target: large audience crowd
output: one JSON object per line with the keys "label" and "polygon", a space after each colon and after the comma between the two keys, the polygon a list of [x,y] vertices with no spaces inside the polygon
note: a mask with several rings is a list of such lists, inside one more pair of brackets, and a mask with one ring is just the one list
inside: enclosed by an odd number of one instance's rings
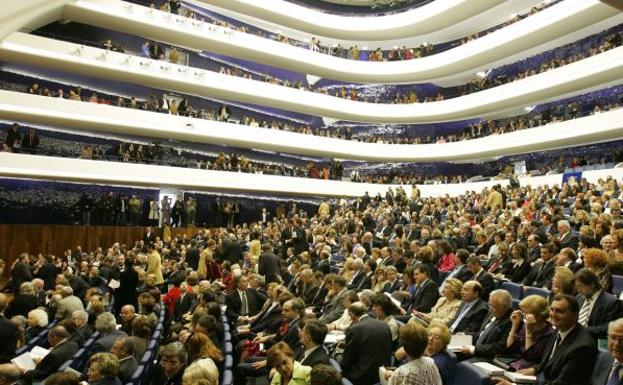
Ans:
{"label": "large audience crowd", "polygon": [[[76,385],[81,378],[92,384],[178,384],[257,383],[312,385],[338,385],[342,377],[356,385],[372,385],[380,381],[378,368],[389,384],[452,384],[459,364],[488,361],[524,375],[539,375],[547,383],[586,385],[596,379],[619,382],[617,364],[623,357],[623,320],[618,275],[623,273],[623,183],[609,176],[595,183],[572,179],[560,186],[498,186],[456,197],[422,198],[416,188],[410,196],[389,190],[383,198],[362,197],[319,205],[317,212],[306,214],[295,210],[273,214],[263,209],[255,222],[197,231],[197,235],[171,238],[170,231],[156,234],[151,227],[137,242],[87,250],[77,245],[60,255],[22,253],[9,266],[0,261],[0,269],[10,271],[11,278],[0,296],[0,378],[6,382]],[[593,370],[598,357],[597,340],[607,338],[611,357],[606,370]],[[35,343],[50,348],[48,354],[29,356],[32,364],[17,354],[32,349]],[[449,344],[455,335],[462,335],[462,346]],[[157,365],[148,365],[157,345]],[[72,371],[58,371],[69,360]]]}

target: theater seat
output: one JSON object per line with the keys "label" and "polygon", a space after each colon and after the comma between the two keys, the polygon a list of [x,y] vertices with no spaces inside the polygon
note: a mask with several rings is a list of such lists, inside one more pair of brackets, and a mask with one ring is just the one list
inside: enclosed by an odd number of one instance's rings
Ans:
{"label": "theater seat", "polygon": [[613,283],[613,293],[618,296],[623,290],[623,276],[619,275],[612,275]]}
{"label": "theater seat", "polygon": [[339,363],[335,360],[331,358],[330,359],[330,363],[340,374],[341,372],[341,367]]}
{"label": "theater seat", "polygon": [[550,291],[546,289],[535,287],[530,286],[526,286],[525,288],[524,286],[524,297],[530,295],[539,295],[547,299],[549,298]]}
{"label": "theater seat", "polygon": [[453,385],[490,385],[491,383],[490,377],[483,371],[471,363],[467,362],[462,362],[457,365]]}
{"label": "theater seat", "polygon": [[512,282],[508,281],[504,281],[503,283],[502,281],[500,288],[505,290],[509,292],[511,295],[513,299],[521,300],[523,297],[523,286],[519,284]]}

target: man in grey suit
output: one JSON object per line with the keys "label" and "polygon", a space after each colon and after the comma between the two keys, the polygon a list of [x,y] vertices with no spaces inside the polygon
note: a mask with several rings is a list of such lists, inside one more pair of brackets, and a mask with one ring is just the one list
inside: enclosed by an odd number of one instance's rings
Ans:
{"label": "man in grey suit", "polygon": [[100,338],[95,341],[91,350],[91,354],[103,352],[109,352],[117,339],[127,337],[126,333],[116,329],[116,320],[114,315],[110,312],[106,312],[101,314],[97,317],[95,325],[101,336]]}
{"label": "man in grey suit", "polygon": [[74,311],[80,310],[85,311],[84,306],[81,300],[77,296],[73,295],[73,289],[69,286],[63,286],[61,289],[61,293],[62,299],[58,302],[57,309],[55,317],[57,319],[63,319],[65,318],[70,319]]}
{"label": "man in grey suit", "polygon": [[320,322],[327,323],[333,322],[341,317],[344,312],[345,308],[343,299],[347,296],[348,292],[346,287],[347,283],[344,277],[336,276],[330,284],[329,291],[335,294],[324,306],[321,312],[323,314],[319,319]]}

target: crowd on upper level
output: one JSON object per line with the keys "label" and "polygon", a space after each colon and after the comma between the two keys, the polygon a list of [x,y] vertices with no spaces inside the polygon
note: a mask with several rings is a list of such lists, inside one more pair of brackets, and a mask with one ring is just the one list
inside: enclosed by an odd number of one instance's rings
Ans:
{"label": "crowd on upper level", "polygon": [[[170,231],[149,229],[137,242],[87,250],[77,245],[59,255],[22,253],[9,265],[0,262],[0,269],[10,271],[11,278],[4,290],[14,293],[12,298],[0,293],[0,363],[0,377],[10,382],[72,385],[78,383],[76,372],[56,372],[65,362],[92,385],[130,383],[184,385],[228,383],[245,384],[249,381],[274,384],[339,385],[342,376],[356,385],[372,385],[379,382],[379,366],[391,384],[453,384],[458,362],[502,362],[520,373],[541,375],[547,383],[584,384],[616,378],[610,370],[595,371],[598,339],[609,338],[610,361],[623,358],[617,341],[623,333],[622,308],[614,278],[623,272],[623,183],[610,177],[594,183],[572,179],[560,186],[496,186],[456,197],[422,198],[416,188],[409,197],[402,191],[390,191],[382,198],[363,197],[321,203],[315,212],[294,209],[272,213],[262,208],[254,222],[172,237]],[[52,349],[28,368],[22,360],[13,360],[16,349],[29,350],[38,344]],[[452,335],[472,335],[472,345],[449,346]]]}

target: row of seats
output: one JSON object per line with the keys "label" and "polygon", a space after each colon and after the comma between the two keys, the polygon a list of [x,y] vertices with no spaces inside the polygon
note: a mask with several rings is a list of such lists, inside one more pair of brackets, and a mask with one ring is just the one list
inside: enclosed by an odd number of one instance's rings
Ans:
{"label": "row of seats", "polygon": [[166,306],[162,306],[157,326],[156,327],[145,352],[138,363],[138,365],[130,380],[124,385],[147,385],[151,376],[149,376],[157,361],[158,351],[160,343],[162,339],[166,312]]}

